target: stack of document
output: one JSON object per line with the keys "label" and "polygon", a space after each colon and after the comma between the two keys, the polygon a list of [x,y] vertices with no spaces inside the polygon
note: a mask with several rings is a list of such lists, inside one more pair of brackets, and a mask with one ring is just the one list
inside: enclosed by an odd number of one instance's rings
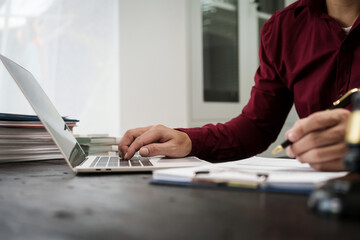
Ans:
{"label": "stack of document", "polygon": [[117,156],[118,154],[118,146],[120,139],[120,138],[110,136],[106,134],[92,134],[88,135],[75,135],[76,138],[79,143],[84,151],[86,155],[106,155]]}
{"label": "stack of document", "polygon": [[239,189],[243,189],[272,192],[283,192],[303,194],[308,194],[318,186],[331,179],[343,177],[349,173],[345,172],[320,172],[313,169],[307,164],[303,164],[294,159],[272,158],[253,157],[246,159],[223,163],[205,165],[199,167],[158,170],[153,172],[153,176],[152,183],[160,184],[177,185],[197,187],[226,188]]}
{"label": "stack of document", "polygon": [[[19,161],[38,160],[58,159],[62,159],[63,157],[58,148],[36,115],[24,115],[16,114],[0,113],[0,163],[5,162]],[[71,131],[75,127],[78,120],[72,119],[64,118],[65,122]]]}

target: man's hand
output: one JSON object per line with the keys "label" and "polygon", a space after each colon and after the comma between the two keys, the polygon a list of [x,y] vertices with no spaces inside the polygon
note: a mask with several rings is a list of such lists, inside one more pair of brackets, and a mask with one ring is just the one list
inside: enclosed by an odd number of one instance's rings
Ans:
{"label": "man's hand", "polygon": [[128,130],[122,138],[118,146],[119,150],[119,154],[126,160],[131,159],[137,150],[141,156],[146,156],[165,155],[168,157],[183,157],[188,155],[191,151],[192,147],[192,143],[189,137],[186,133],[176,130],[160,125],[155,125],[157,126],[152,126]]}
{"label": "man's hand", "polygon": [[314,169],[322,171],[336,171],[345,169],[343,158],[347,151],[345,140],[347,121],[350,115],[350,111],[343,109],[337,109],[333,110],[330,110],[318,112],[296,122],[292,128],[286,132],[285,136],[289,140],[294,143],[285,149],[289,157],[296,157],[301,163],[309,163]]}

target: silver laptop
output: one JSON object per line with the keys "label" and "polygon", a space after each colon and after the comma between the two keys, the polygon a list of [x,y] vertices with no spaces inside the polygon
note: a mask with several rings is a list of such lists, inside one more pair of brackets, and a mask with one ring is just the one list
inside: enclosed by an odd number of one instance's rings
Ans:
{"label": "silver laptop", "polygon": [[181,167],[188,167],[204,165],[209,163],[194,157],[180,158],[172,159],[161,157],[157,157],[145,158],[137,156],[129,160],[123,160],[115,156],[86,156],[83,150],[46,94],[31,73],[19,65],[0,54],[0,59],[25,96],[43,124],[59,148],[67,163],[74,172],[119,172],[142,171],[150,171],[155,169]]}

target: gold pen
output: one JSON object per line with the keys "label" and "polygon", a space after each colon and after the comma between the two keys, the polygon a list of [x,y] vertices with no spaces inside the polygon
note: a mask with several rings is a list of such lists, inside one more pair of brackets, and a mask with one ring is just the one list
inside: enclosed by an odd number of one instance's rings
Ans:
{"label": "gold pen", "polygon": [[[360,92],[360,89],[358,88],[354,88],[350,90],[346,93],[346,94],[333,103],[333,104],[328,110],[345,107],[350,104],[352,95],[357,92]],[[285,140],[282,144],[278,145],[272,152],[273,155],[280,153],[282,151],[288,146],[292,144],[292,142],[288,140]]]}

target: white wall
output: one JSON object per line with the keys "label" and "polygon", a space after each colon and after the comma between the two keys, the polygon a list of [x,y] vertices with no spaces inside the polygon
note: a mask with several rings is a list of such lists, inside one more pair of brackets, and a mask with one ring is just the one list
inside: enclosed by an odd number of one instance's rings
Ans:
{"label": "white wall", "polygon": [[[190,63],[191,52],[189,46],[190,41],[189,30],[192,23],[189,19],[190,9],[188,9],[192,0],[119,0],[120,16],[120,113],[120,136],[128,129],[161,123],[170,127],[179,127],[198,126],[212,121],[206,120],[194,122],[191,113],[192,107],[190,78],[194,70]],[[253,84],[254,75],[258,64],[257,29],[255,6],[248,1],[240,1],[240,55],[241,102],[246,103],[250,95],[250,89]],[[260,156],[272,156],[270,152],[275,146],[283,141],[284,132],[292,126],[297,116],[293,110],[277,140],[272,146]],[[241,113],[240,108],[233,116]]]}
{"label": "white wall", "polygon": [[120,131],[122,135],[127,129],[161,123],[171,127],[186,127],[188,118],[187,103],[188,96],[187,89],[187,53],[186,6],[186,0],[120,0],[120,72],[121,114]]}
{"label": "white wall", "polygon": [[[195,21],[190,21],[191,8],[197,1],[200,9],[200,0],[120,0],[120,66],[121,96],[121,117],[120,130],[121,134],[131,128],[161,123],[173,127],[199,126],[211,122],[218,122],[213,119],[205,119],[194,121],[192,112],[193,104],[191,96],[193,85],[190,81],[196,81],[193,73],[202,69],[197,69],[192,59],[194,50],[189,47],[193,39],[190,35]],[[256,20],[254,5],[247,1],[240,1],[241,23],[240,30],[241,34],[240,45],[241,50],[240,63],[241,95],[242,106],[245,105],[250,95],[250,89],[253,84],[253,76],[258,65],[257,54],[258,49],[256,37],[257,37],[256,22],[250,20]],[[241,108],[238,109],[224,119],[223,113],[219,118],[223,121],[228,120],[241,112]],[[198,14],[201,20],[201,10]],[[197,40],[201,42],[200,34]]]}

